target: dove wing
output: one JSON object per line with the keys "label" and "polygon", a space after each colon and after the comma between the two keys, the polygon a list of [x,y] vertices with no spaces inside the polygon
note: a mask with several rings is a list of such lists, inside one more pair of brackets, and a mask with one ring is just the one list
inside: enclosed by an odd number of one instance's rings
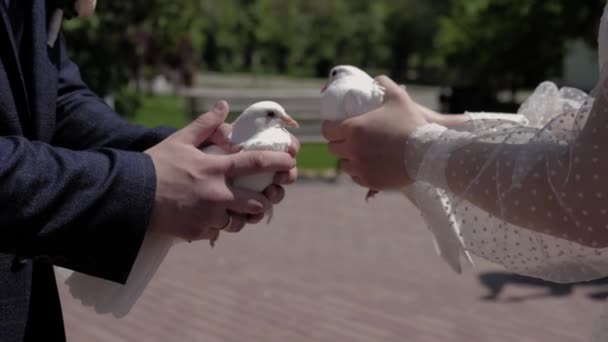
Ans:
{"label": "dove wing", "polygon": [[[291,142],[291,135],[285,130],[281,128],[269,128],[250,139],[242,144],[243,150],[247,151],[258,150],[286,152]],[[262,191],[272,183],[275,174],[266,172],[258,174],[240,177],[234,181],[234,185],[238,187],[258,192]]]}
{"label": "dove wing", "polygon": [[[128,279],[124,285],[76,272],[69,271],[60,273],[61,276],[66,278],[65,283],[68,287],[71,295],[85,306],[90,306],[99,314],[109,313],[118,318],[126,316],[141,296],[145,289],[156,273],[172,246],[180,241],[176,239],[148,232],[145,237]],[[222,149],[216,146],[208,146],[202,150],[206,153],[216,155],[224,155],[225,153]]]}
{"label": "dove wing", "polygon": [[420,187],[417,183],[402,189],[402,193],[418,208],[424,208],[424,210],[420,210],[427,227],[432,233],[435,247],[437,254],[459,275],[462,271],[461,262],[461,257],[471,265],[473,265],[473,261],[468,251],[465,250],[463,243],[459,235],[460,229],[456,222],[452,222],[450,216],[446,214],[445,207],[450,207],[449,200],[446,196],[442,196],[441,190],[428,187]]}
{"label": "dove wing", "polygon": [[156,273],[170,249],[178,240],[170,237],[148,232],[145,237],[126,284],[122,284],[76,272],[67,273],[65,283],[68,287],[71,295],[85,306],[91,306],[99,314],[111,313],[114,317],[121,318],[128,314]]}
{"label": "dove wing", "polygon": [[343,101],[343,107],[346,114],[350,117],[361,115],[374,110],[382,106],[384,94],[383,89],[375,84],[364,87],[353,87],[346,92]]}
{"label": "dove wing", "polygon": [[[444,201],[450,201],[444,196],[442,196],[441,191],[437,189],[426,191],[417,191],[417,184],[413,184],[412,186],[402,189],[402,193],[420,210],[426,223],[427,227],[432,232],[435,248],[437,253],[455,272],[460,274],[462,272],[461,263],[461,257],[465,259],[469,264],[473,264],[470,254],[465,250],[459,234],[459,227],[455,225],[449,225],[450,217],[444,213]],[[347,112],[359,115],[376,109],[383,104],[384,94],[384,88],[374,81],[369,88],[354,88],[347,93],[348,100],[345,100],[345,104],[354,104],[354,108],[347,108]]]}

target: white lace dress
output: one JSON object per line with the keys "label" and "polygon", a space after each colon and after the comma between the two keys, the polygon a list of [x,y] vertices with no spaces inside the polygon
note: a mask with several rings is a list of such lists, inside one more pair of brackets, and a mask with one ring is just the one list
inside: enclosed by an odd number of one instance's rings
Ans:
{"label": "white lace dress", "polygon": [[[431,124],[420,128],[408,142],[406,161],[408,171],[417,182],[417,193],[422,197],[437,193],[444,199],[446,230],[457,229],[465,251],[501,265],[514,272],[556,282],[573,282],[590,280],[608,276],[608,24],[607,5],[602,18],[599,34],[600,75],[598,84],[590,95],[576,89],[568,88],[559,89],[551,82],[542,83],[518,111],[528,119],[527,125],[499,119],[475,119],[453,131]],[[607,331],[599,332],[594,341],[608,341],[608,316],[601,324]]]}

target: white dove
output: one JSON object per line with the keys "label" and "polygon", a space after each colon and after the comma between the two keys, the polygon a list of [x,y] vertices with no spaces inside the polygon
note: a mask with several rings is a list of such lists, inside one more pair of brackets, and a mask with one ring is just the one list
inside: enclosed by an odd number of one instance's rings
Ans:
{"label": "white dove", "polygon": [[[58,274],[68,277],[65,282],[74,298],[79,299],[84,306],[93,306],[96,312],[100,314],[110,313],[116,317],[123,317],[129,313],[158,269],[171,247],[182,240],[177,239],[153,233],[147,233],[133,267],[125,285],[75,272],[59,270]],[[298,127],[297,122],[290,117],[278,103],[269,101],[262,101],[249,106],[234,122],[229,137],[232,143],[241,147],[243,151],[252,150],[288,151],[291,140],[291,135],[284,127]],[[262,173],[235,179],[234,185],[249,190],[260,192],[272,183],[274,177],[274,173]],[[201,150],[205,153],[220,155],[226,154],[222,149],[216,146],[210,146]]]}
{"label": "white dove", "polygon": [[[346,65],[335,66],[330,72],[329,78],[322,91],[320,115],[323,120],[337,121],[364,114],[380,107],[384,100],[384,89],[369,75],[357,67]],[[463,243],[459,235],[459,229],[457,225],[452,225],[453,229],[448,230],[443,227],[450,227],[449,218],[444,209],[444,205],[437,189],[435,194],[420,192],[415,192],[415,185],[402,189],[403,194],[414,204],[422,208],[423,216],[427,222],[427,226],[434,236],[434,242],[437,253],[448,263],[455,272],[461,273],[460,255],[464,256],[466,260],[472,263],[470,255],[464,248]],[[370,190],[366,198],[372,197],[377,192]],[[414,200],[416,194],[419,202]]]}
{"label": "white dove", "polygon": [[[268,101],[263,101],[254,104],[249,107],[234,121],[230,135],[230,140],[232,144],[239,146],[245,151],[250,150],[258,150],[279,151],[286,152],[291,142],[291,135],[284,127],[289,127],[298,128],[298,123],[288,115],[283,107],[276,102]],[[235,180],[234,184],[239,187],[254,191],[260,192],[273,182],[274,173],[263,173],[256,175],[241,177]],[[226,154],[223,150],[216,146],[210,146],[202,150],[206,153],[219,155]]]}

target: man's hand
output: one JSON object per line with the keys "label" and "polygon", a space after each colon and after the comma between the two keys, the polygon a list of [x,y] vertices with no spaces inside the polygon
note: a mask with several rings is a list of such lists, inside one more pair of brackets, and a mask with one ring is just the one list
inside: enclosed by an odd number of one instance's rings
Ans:
{"label": "man's hand", "polygon": [[262,215],[271,208],[272,204],[282,199],[281,189],[272,185],[262,194],[235,188],[230,185],[233,178],[264,172],[274,172],[291,175],[295,170],[295,159],[288,153],[260,151],[250,151],[224,156],[208,155],[200,151],[199,147],[217,133],[228,113],[228,105],[223,101],[219,101],[211,111],[202,115],[189,125],[145,152],[150,155],[156,168],[157,180],[156,198],[149,229],[158,232],[188,240],[216,239],[219,234],[219,230],[229,222],[228,214],[233,218],[231,226],[226,231],[239,232],[247,222]]}
{"label": "man's hand", "polygon": [[[265,189],[263,193],[273,205],[279,204],[285,198],[285,191],[282,185],[286,185],[293,184],[297,179],[298,174],[296,166],[287,172],[280,172],[276,173],[272,184]],[[220,147],[227,153],[234,153],[239,152],[240,147],[231,144],[229,136],[233,125],[226,123],[222,123],[217,129],[213,135],[207,141],[202,144],[201,149],[210,145],[215,145]],[[300,142],[295,136],[291,135],[291,143],[288,149],[288,153],[295,159],[300,149]],[[246,216],[247,223],[256,224],[262,221],[266,213],[261,213],[259,214],[250,214]]]}
{"label": "man's hand", "polygon": [[[264,190],[263,193],[273,205],[279,204],[285,198],[285,190],[282,185],[287,185],[292,184],[297,180],[298,172],[296,167],[295,167],[288,171],[276,172],[273,183]],[[295,159],[300,149],[300,142],[296,137],[292,135],[291,138],[292,143],[290,145],[287,152]],[[256,224],[262,221],[264,217],[264,213],[260,214],[254,215],[247,215],[248,223]]]}
{"label": "man's hand", "polygon": [[428,122],[419,107],[410,97],[407,92],[385,76],[381,76],[376,79],[386,90],[384,105],[376,110],[366,114],[339,122],[323,122],[323,134],[329,142],[329,148],[330,152],[341,158],[341,165],[344,171],[350,175],[357,184],[375,190],[380,190],[400,188],[409,184],[413,181],[408,177],[405,165],[405,155],[406,141],[416,128]]}

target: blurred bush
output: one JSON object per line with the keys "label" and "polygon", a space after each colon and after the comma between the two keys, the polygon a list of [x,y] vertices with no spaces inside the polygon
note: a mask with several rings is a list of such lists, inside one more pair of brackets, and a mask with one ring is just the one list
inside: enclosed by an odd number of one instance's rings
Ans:
{"label": "blurred bush", "polygon": [[128,118],[134,118],[136,113],[142,105],[143,101],[141,94],[134,90],[124,86],[117,91],[113,92],[114,108],[117,112]]}
{"label": "blurred bush", "polygon": [[568,40],[582,37],[591,43],[595,42],[598,22],[602,12],[603,0],[574,1],[570,0],[400,0],[221,0],[130,0],[126,1],[99,1],[96,17],[83,21],[73,19],[66,22],[64,28],[74,58],[81,67],[85,80],[101,95],[119,92],[132,80],[150,78],[154,73],[171,71],[184,86],[194,85],[200,70],[224,72],[248,72],[302,76],[325,76],[332,65],[345,63],[358,65],[373,73],[386,72],[400,81],[482,87],[492,89],[514,89],[531,85],[545,79],[559,76]]}
{"label": "blurred bush", "polygon": [[581,38],[586,40],[590,47],[596,47],[598,26],[605,2],[601,0],[571,1],[567,0],[452,0],[450,13],[439,20],[440,29],[436,39],[436,52],[443,60],[446,80],[455,85],[467,87],[484,87],[490,89],[510,89],[514,92],[523,87],[533,87],[543,80],[552,79],[558,81],[562,74],[563,62],[569,42]]}

